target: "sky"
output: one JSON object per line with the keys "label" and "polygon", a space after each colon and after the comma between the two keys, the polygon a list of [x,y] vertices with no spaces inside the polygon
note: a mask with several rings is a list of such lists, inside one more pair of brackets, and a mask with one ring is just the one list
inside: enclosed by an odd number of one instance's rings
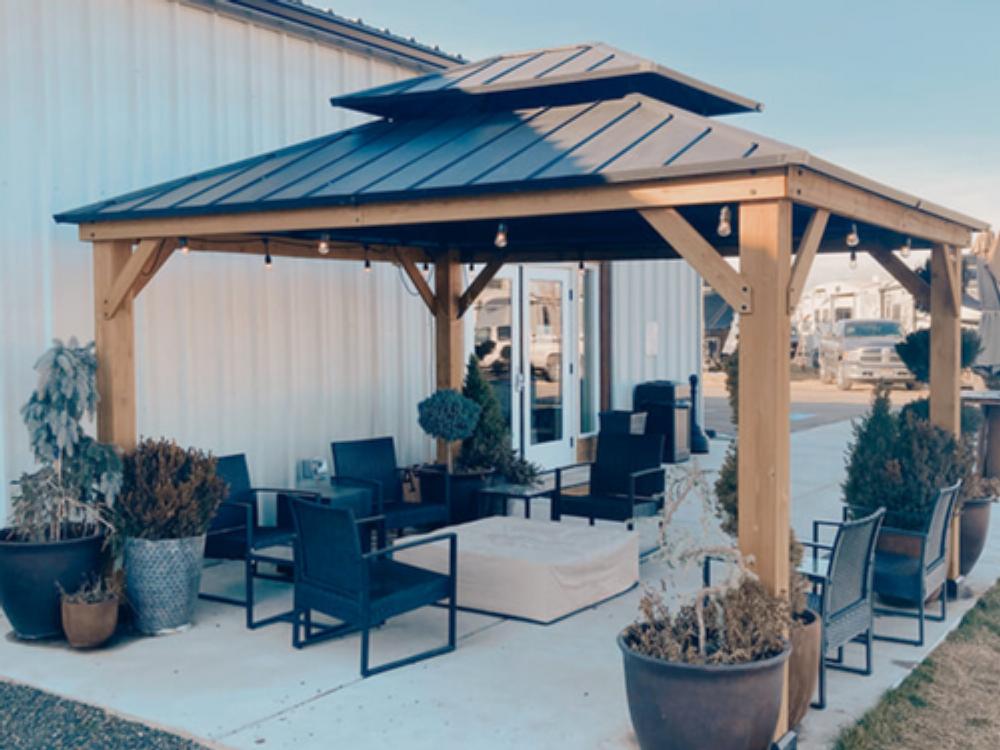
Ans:
{"label": "sky", "polygon": [[[585,0],[507,0],[503,2],[423,0],[336,0],[329,10],[475,60],[498,53],[587,41],[603,41],[765,104],[763,113],[726,117],[728,122],[792,144],[869,177],[1000,226],[1000,0],[843,0],[836,2],[773,0],[630,0],[614,3]],[[820,259],[813,273],[817,279],[870,277],[878,268],[866,257],[855,272],[848,271],[846,257]],[[326,0],[310,0],[326,8]]]}

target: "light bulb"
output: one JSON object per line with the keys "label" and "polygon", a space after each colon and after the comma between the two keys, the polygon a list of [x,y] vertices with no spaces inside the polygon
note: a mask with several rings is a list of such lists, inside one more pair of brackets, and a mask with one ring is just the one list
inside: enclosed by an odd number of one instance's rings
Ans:
{"label": "light bulb", "polygon": [[367,273],[371,271],[371,263],[370,259],[366,258],[365,257],[364,264],[364,269]]}
{"label": "light bulb", "polygon": [[423,265],[423,269],[425,272],[429,272],[430,268],[430,263],[425,261]]}
{"label": "light bulb", "polygon": [[729,206],[723,206],[720,210],[718,226],[717,227],[717,234],[721,237],[725,238],[730,236],[732,232],[731,219],[731,212]]}
{"label": "light bulb", "polygon": [[910,254],[912,247],[912,238],[907,238],[905,242],[902,246],[900,250],[900,255],[904,258],[908,258]]}
{"label": "light bulb", "polygon": [[858,265],[857,255],[856,251],[852,249],[850,254],[849,267],[851,270],[855,270]]}
{"label": "light bulb", "polygon": [[499,223],[498,226],[494,241],[496,247],[501,249],[506,247],[508,243],[507,228],[504,223]]}
{"label": "light bulb", "polygon": [[318,244],[317,248],[319,255],[326,255],[330,252],[329,238],[329,234],[323,234]]}
{"label": "light bulb", "polygon": [[472,262],[470,262],[468,268],[470,272],[473,272],[475,269],[474,263]]}
{"label": "light bulb", "polygon": [[179,238],[179,249],[182,254],[188,255],[190,251],[187,237]]}
{"label": "light bulb", "polygon": [[860,238],[856,223],[852,223],[851,228],[845,239],[845,242],[848,247],[855,248],[860,244]]}
{"label": "light bulb", "polygon": [[272,258],[268,250],[265,255],[264,263],[266,269],[270,269],[273,267],[273,263]]}
{"label": "light bulb", "polygon": [[581,259],[578,264],[578,269],[582,272],[585,268],[585,264],[583,260]]}

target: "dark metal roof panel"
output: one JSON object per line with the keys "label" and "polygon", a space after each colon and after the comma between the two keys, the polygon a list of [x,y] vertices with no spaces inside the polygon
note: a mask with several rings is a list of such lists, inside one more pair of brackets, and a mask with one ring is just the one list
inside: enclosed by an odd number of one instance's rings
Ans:
{"label": "dark metal roof panel", "polygon": [[637,93],[708,116],[761,110],[760,104],[602,43],[592,43],[509,54],[459,66],[415,78],[333,98],[334,105],[386,117],[416,117],[446,104],[451,108],[487,110],[512,109],[546,104],[561,105],[616,98]]}
{"label": "dark metal roof panel", "polygon": [[56,221],[76,223],[153,217],[268,210],[418,198],[422,196],[543,189],[556,186],[609,183],[781,167],[795,163],[978,230],[985,224],[891,189],[817,159],[793,147],[641,95],[631,95],[617,100],[503,112],[479,112],[396,121],[374,122],[60,214]]}

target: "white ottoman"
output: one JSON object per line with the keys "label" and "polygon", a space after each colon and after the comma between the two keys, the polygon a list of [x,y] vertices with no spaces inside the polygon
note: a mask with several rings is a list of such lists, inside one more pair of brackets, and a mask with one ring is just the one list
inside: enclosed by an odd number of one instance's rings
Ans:
{"label": "white ottoman", "polygon": [[[460,608],[545,623],[550,623],[629,589],[637,583],[639,575],[639,535],[622,527],[594,526],[497,516],[442,529],[434,533],[451,532],[457,533],[458,577],[457,603]],[[395,557],[398,561],[441,572],[448,571],[448,543],[437,543],[398,552]],[[405,537],[408,542],[421,537]]]}

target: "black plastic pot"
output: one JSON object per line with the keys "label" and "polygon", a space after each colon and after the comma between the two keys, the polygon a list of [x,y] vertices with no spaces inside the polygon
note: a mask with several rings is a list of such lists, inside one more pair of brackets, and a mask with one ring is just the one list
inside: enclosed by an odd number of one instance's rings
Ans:
{"label": "black plastic pot", "polygon": [[[477,520],[480,516],[479,493],[486,485],[490,475],[485,473],[459,474],[450,474],[451,510],[449,524],[454,525]],[[421,497],[436,501],[444,497],[445,493],[444,483],[445,479],[444,474],[432,473],[420,474]],[[434,469],[443,469],[443,465],[435,465]]]}
{"label": "black plastic pot", "polygon": [[969,499],[964,501],[960,518],[960,575],[966,575],[971,572],[982,553],[988,534],[990,522],[991,508],[995,500],[992,496],[987,498]]}
{"label": "black plastic pot", "polygon": [[53,542],[30,542],[14,541],[11,529],[2,529],[0,533],[0,603],[17,636],[22,639],[31,640],[62,636],[59,584],[69,593],[90,577],[101,573],[103,560],[102,553],[103,537],[99,535]]}
{"label": "black plastic pot", "polygon": [[729,665],[701,665],[669,662],[639,654],[629,649],[622,633],[617,640],[623,657],[628,705],[633,726],[641,750],[768,750],[780,713],[784,673],[783,666],[791,651],[790,646],[775,657],[745,664]]}

